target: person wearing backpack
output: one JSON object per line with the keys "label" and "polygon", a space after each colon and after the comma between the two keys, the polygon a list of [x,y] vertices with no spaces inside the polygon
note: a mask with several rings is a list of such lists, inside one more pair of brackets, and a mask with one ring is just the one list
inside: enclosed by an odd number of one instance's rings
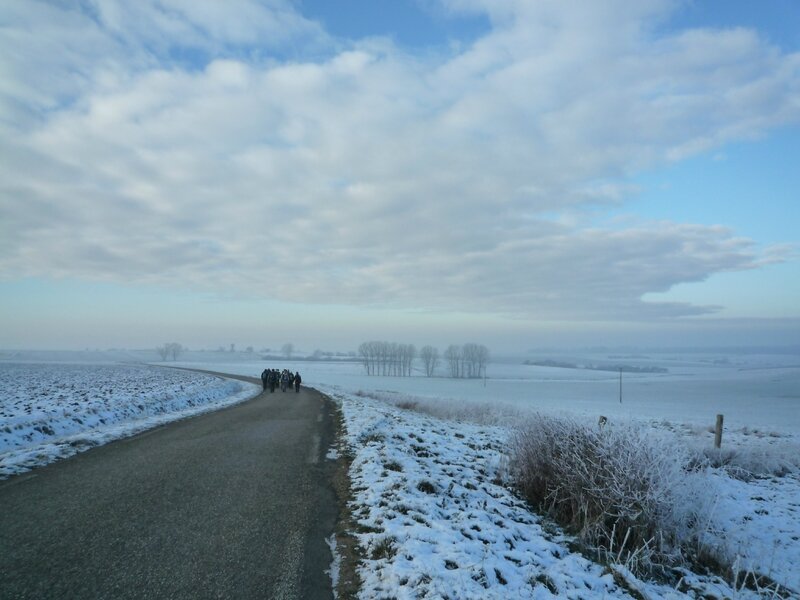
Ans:
{"label": "person wearing backpack", "polygon": [[277,373],[275,370],[271,370],[269,374],[269,382],[270,392],[274,394],[277,381]]}
{"label": "person wearing backpack", "polygon": [[266,391],[268,385],[269,371],[265,368],[262,373],[261,376],[262,383],[263,387],[263,390]]}
{"label": "person wearing backpack", "polygon": [[289,383],[289,378],[288,371],[284,370],[281,375],[281,381],[280,379],[281,387],[281,392],[285,392],[287,387]]}
{"label": "person wearing backpack", "polygon": [[301,381],[301,377],[299,372],[300,371],[296,372],[293,379],[296,394],[297,393],[299,393]]}

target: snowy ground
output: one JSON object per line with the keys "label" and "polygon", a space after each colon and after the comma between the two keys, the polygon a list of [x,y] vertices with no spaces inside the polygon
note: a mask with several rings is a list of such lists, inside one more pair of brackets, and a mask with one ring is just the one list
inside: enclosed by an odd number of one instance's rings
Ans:
{"label": "snowy ground", "polygon": [[260,386],[197,373],[137,365],[46,363],[18,363],[0,362],[0,479],[10,476],[119,438],[128,436],[158,425],[248,399],[260,391]]}
{"label": "snowy ground", "polygon": [[800,479],[796,477],[757,478],[746,482],[730,478],[716,471],[713,476],[720,492],[711,525],[717,539],[730,554],[739,557],[738,566],[744,571],[750,570],[764,575],[794,591],[800,599],[800,504]]}
{"label": "snowy ground", "polygon": [[[367,557],[362,571],[362,598],[547,598],[559,595],[574,598],[627,598],[636,593],[651,598],[693,598],[703,594],[708,598],[760,597],[754,590],[735,590],[719,579],[688,574],[675,588],[640,581],[621,569],[617,575],[570,549],[569,538],[528,510],[505,485],[503,468],[509,428],[444,420],[393,406],[387,402],[322,386],[341,405],[347,429],[346,439],[332,456],[347,452],[352,457],[351,476],[354,495],[352,506],[359,527],[358,536]],[[800,560],[797,539],[800,529],[796,503],[800,500],[800,482],[792,477],[749,484],[713,473],[724,493],[715,516],[721,542],[740,548],[744,552],[741,568],[755,568],[783,584],[800,590],[794,567]]]}
{"label": "snowy ground", "polygon": [[[624,357],[625,364],[668,367],[668,374],[623,374],[623,403],[619,402],[619,374],[609,372],[512,364],[492,364],[486,382],[417,377],[405,378],[367,377],[357,363],[282,363],[303,374],[304,381],[340,399],[348,427],[348,450],[357,456],[350,474],[357,489],[356,505],[364,531],[359,535],[370,557],[365,574],[365,599],[391,593],[399,597],[416,597],[411,588],[421,589],[430,597],[546,597],[554,588],[574,597],[615,597],[625,593],[620,587],[604,588],[609,583],[601,568],[569,552],[564,538],[542,531],[537,517],[524,510],[503,487],[491,483],[492,471],[503,458],[504,440],[513,424],[536,412],[568,413],[596,421],[598,415],[654,427],[659,433],[672,433],[699,452],[712,448],[714,415],[725,413],[723,455],[758,476],[734,480],[722,470],[708,470],[709,490],[718,490],[709,528],[716,544],[738,558],[736,565],[744,575],[750,569],[800,593],[800,507],[800,358],[790,355],[695,355],[681,356]],[[758,594],[750,590],[734,590],[724,583],[688,574],[678,591],[635,582],[629,584],[652,597],[746,597]],[[562,585],[530,584],[530,576],[549,572],[540,545],[557,544],[568,561],[557,561],[552,580]],[[510,551],[502,531],[507,529],[524,538],[526,561],[517,566],[502,553]],[[253,375],[260,371],[262,363],[227,361],[208,368]],[[390,406],[402,402],[417,402],[442,421]],[[508,515],[521,510],[519,518],[492,521],[492,507]],[[434,483],[436,492],[430,495],[414,487],[423,479]],[[457,422],[459,418],[491,424],[478,427]],[[469,530],[474,524],[486,533],[479,539]],[[597,364],[599,356],[570,358]],[[481,448],[480,457],[462,439]],[[463,486],[468,479],[476,490]],[[425,445],[422,455],[413,449]],[[396,540],[380,544],[388,536]]]}
{"label": "snowy ground", "polygon": [[[366,552],[363,598],[546,598],[557,594],[573,598],[645,597],[650,598],[732,598],[773,597],[770,591],[738,590],[721,581],[688,573],[681,583],[671,588],[639,581],[621,569],[614,573],[573,551],[569,538],[531,512],[511,493],[502,480],[507,438],[514,424],[536,412],[569,412],[595,421],[602,414],[614,420],[631,420],[674,435],[699,451],[712,447],[714,415],[725,413],[723,456],[758,476],[733,479],[720,469],[708,469],[709,490],[718,490],[709,529],[719,545],[739,557],[737,568],[762,573],[790,590],[789,597],[800,597],[800,428],[800,358],[793,356],[688,356],[625,357],[625,363],[669,367],[667,374],[625,373],[623,404],[618,401],[618,373],[524,365],[518,363],[491,364],[486,382],[417,377],[367,377],[358,363],[270,362],[221,353],[193,353],[177,365],[257,377],[265,366],[298,369],[307,383],[338,399],[346,420],[347,436],[340,448],[330,449],[329,460],[345,453],[354,458],[351,471],[355,496],[353,507],[360,527],[358,536]],[[201,388],[226,385],[217,379],[185,374]],[[107,388],[108,372],[98,374],[92,390]],[[429,414],[397,408],[397,404],[415,403]],[[596,364],[602,357],[567,357]],[[32,425],[31,442],[43,434]],[[4,430],[5,415],[0,415],[0,437]],[[1,382],[5,391],[20,385]],[[62,416],[72,409],[59,404]],[[65,452],[76,451],[68,443]]]}

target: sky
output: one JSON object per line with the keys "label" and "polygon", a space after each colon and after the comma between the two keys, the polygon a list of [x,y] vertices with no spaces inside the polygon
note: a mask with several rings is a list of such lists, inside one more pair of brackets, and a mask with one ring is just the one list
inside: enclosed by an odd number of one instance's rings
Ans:
{"label": "sky", "polygon": [[768,346],[797,344],[800,339],[800,209],[800,5],[794,0],[626,0],[562,2],[554,0],[140,0],[5,0],[0,7],[0,349],[147,348],[176,340],[191,348],[241,347],[351,350],[368,338],[438,346],[478,341],[501,353],[545,346]]}

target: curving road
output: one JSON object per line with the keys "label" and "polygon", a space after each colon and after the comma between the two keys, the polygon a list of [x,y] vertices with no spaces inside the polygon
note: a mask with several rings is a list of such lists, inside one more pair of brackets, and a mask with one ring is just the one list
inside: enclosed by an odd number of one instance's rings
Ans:
{"label": "curving road", "polygon": [[[301,389],[301,393],[265,393],[243,404],[165,426],[87,452],[0,483],[0,598],[169,598],[173,599],[228,598],[245,599],[332,598],[330,579],[325,573],[332,559],[324,539],[333,532],[337,508],[324,455],[335,435],[329,402],[315,390]],[[259,384],[260,379],[240,378]]]}

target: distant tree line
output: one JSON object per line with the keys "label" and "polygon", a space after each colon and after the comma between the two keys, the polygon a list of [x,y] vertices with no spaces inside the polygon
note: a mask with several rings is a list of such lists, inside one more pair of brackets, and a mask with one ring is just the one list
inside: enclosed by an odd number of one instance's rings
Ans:
{"label": "distant tree line", "polygon": [[171,343],[167,343],[163,345],[156,348],[156,350],[163,361],[166,361],[170,356],[173,360],[177,360],[178,356],[184,351],[184,347],[180,343],[175,342]]}
{"label": "distant tree line", "polygon": [[[368,375],[410,376],[417,353],[414,345],[382,341],[371,341],[360,344],[358,354]],[[478,378],[485,376],[490,354],[486,346],[473,343],[469,343],[462,346],[450,345],[445,351],[443,357],[447,364],[449,376],[453,378]],[[432,346],[425,346],[420,349],[419,354],[425,375],[432,378],[440,362],[439,350]]]}
{"label": "distant tree line", "polygon": [[417,348],[412,344],[404,344],[381,341],[370,341],[362,343],[359,347],[358,353],[368,375],[410,376]]}
{"label": "distant tree line", "polygon": [[484,376],[486,368],[488,364],[490,353],[486,346],[473,343],[468,343],[461,346],[455,345],[451,345],[445,350],[444,357],[447,362],[450,377],[457,378],[479,378]]}

